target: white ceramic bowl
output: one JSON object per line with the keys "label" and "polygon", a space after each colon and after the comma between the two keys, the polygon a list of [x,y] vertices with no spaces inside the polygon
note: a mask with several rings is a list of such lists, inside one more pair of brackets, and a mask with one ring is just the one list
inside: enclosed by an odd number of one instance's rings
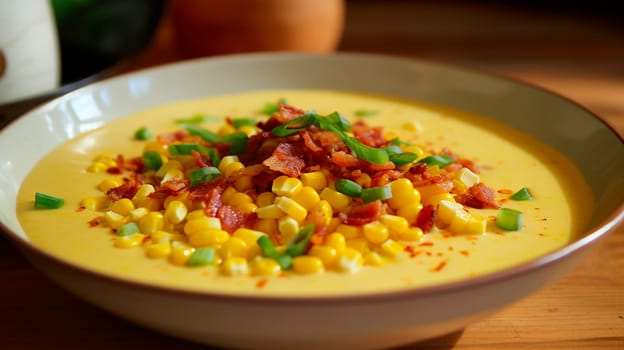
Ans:
{"label": "white ceramic bowl", "polygon": [[[229,347],[282,349],[361,349],[394,346],[437,336],[458,330],[537,290],[567,272],[588,252],[588,248],[624,218],[624,146],[621,138],[594,115],[574,103],[545,91],[508,80],[445,66],[413,60],[355,54],[319,55],[262,54],[225,57],[192,61],[143,71],[100,82],[75,91],[29,112],[0,132],[0,222],[9,239],[15,243],[35,266],[63,287],[92,303],[139,324],[173,335],[207,344]],[[236,92],[272,88],[326,88],[386,94],[443,105],[496,119],[531,134],[559,150],[575,163],[587,179],[598,201],[587,233],[556,252],[519,266],[473,279],[425,288],[367,295],[331,297],[247,297],[185,291],[129,282],[66,263],[29,244],[16,216],[16,194],[24,177],[38,160],[60,143],[112,120],[140,110],[175,101]]]}

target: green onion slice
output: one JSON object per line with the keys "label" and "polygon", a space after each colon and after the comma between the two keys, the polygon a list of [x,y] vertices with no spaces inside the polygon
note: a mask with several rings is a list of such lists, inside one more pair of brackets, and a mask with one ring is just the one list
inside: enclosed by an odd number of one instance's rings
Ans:
{"label": "green onion slice", "polygon": [[337,112],[334,112],[329,115],[324,118],[326,118],[339,128],[340,130],[345,131],[350,131],[351,129],[351,125],[349,121],[341,114]]}
{"label": "green onion slice", "polygon": [[414,162],[418,157],[418,155],[414,153],[410,152],[405,152],[403,153],[397,154],[393,154],[389,155],[389,160],[395,164],[395,165],[400,166]]}
{"label": "green onion slice", "polygon": [[367,109],[359,109],[354,111],[355,116],[360,117],[370,117],[375,115],[379,113],[378,112],[377,110]]}
{"label": "green onion slice", "polygon": [[285,98],[280,98],[276,103],[270,102],[266,103],[263,108],[262,107],[261,113],[268,116],[272,116],[273,113],[275,113],[279,112],[279,105],[281,104],[285,104],[286,102]]}
{"label": "green onion slice", "polygon": [[204,146],[198,144],[194,144],[173,144],[169,145],[168,149],[170,156],[187,155],[191,155],[193,150],[203,154],[210,154],[210,149]]}
{"label": "green onion slice", "polygon": [[148,128],[144,127],[142,127],[137,130],[136,130],[134,134],[134,138],[137,140],[148,140],[152,138],[152,135]]}
{"label": "green onion slice", "polygon": [[187,261],[187,266],[202,266],[212,264],[215,260],[216,252],[215,248],[211,247],[201,247],[196,250],[192,254]]}
{"label": "green onion slice", "polygon": [[518,201],[521,201],[532,200],[533,198],[528,188],[524,187],[523,188],[519,190],[510,196],[510,199]]}
{"label": "green onion slice", "polygon": [[351,180],[347,179],[340,179],[335,182],[335,189],[339,192],[351,197],[359,197],[361,194],[363,189],[361,185]]}
{"label": "green onion slice", "polygon": [[211,181],[221,176],[220,171],[215,167],[205,167],[194,170],[189,174],[189,178],[191,186],[196,186],[203,183]]}
{"label": "green onion slice", "polygon": [[449,165],[454,162],[453,158],[449,156],[443,155],[432,155],[430,156],[429,156],[419,160],[418,163],[423,163],[428,165],[429,166],[438,166],[441,168],[443,168]]}
{"label": "green onion slice", "polygon": [[54,196],[38,192],[35,192],[35,200],[34,207],[38,209],[58,209],[64,205],[64,199],[59,197]]}
{"label": "green onion slice", "polygon": [[386,164],[389,160],[389,155],[384,149],[380,148],[376,148],[364,145],[356,139],[352,137],[346,137],[343,141],[348,148],[359,158],[373,164]]}
{"label": "green onion slice", "polygon": [[288,270],[292,268],[292,256],[278,252],[268,236],[264,235],[257,239],[257,243],[262,251],[263,255],[269,258],[276,260],[282,269],[283,270]]}
{"label": "green onion slice", "polygon": [[400,146],[409,146],[412,144],[403,141],[398,138],[394,138],[389,141],[391,145]]}
{"label": "green onion slice", "polygon": [[175,120],[176,124],[200,124],[206,122],[211,122],[219,120],[221,120],[221,118],[214,116],[208,116],[201,114],[197,114],[189,118],[182,118]]}
{"label": "green onion slice", "polygon": [[125,224],[119,228],[116,232],[116,235],[121,236],[128,236],[140,232],[140,230],[137,224],[133,222],[132,222]]}
{"label": "green onion slice", "polygon": [[296,257],[302,255],[306,252],[310,239],[314,233],[315,229],[315,224],[309,224],[301,228],[298,232],[293,239],[289,244],[286,250],[286,254],[292,257]]}
{"label": "green onion slice", "polygon": [[236,118],[231,120],[233,128],[239,128],[243,126],[255,126],[256,122],[254,118]]}
{"label": "green onion slice", "polygon": [[376,200],[384,200],[392,198],[392,193],[391,188],[388,184],[383,186],[369,188],[362,190],[361,196],[364,203],[368,203],[372,202]]}
{"label": "green onion slice", "polygon": [[146,167],[150,170],[157,170],[162,166],[163,162],[160,153],[156,151],[148,151],[144,152],[142,157]]}
{"label": "green onion slice", "polygon": [[397,145],[395,145],[391,144],[391,145],[384,148],[389,155],[401,154],[404,151]]}
{"label": "green onion slice", "polygon": [[223,137],[223,141],[231,145],[228,155],[240,155],[245,153],[248,143],[249,139],[248,135],[243,132],[237,132],[228,134]]}
{"label": "green onion slice", "polygon": [[286,136],[297,133],[307,128],[315,122],[315,115],[305,115],[300,117],[293,119],[274,128],[272,130],[273,135],[278,136]]}
{"label": "green onion slice", "polygon": [[496,221],[496,225],[500,228],[504,230],[511,231],[516,231],[521,229],[523,224],[523,216],[522,212],[509,208],[500,208],[497,214]]}
{"label": "green onion slice", "polygon": [[200,137],[205,141],[213,144],[222,142],[221,138],[213,132],[207,130],[196,125],[183,123],[182,126],[189,134]]}

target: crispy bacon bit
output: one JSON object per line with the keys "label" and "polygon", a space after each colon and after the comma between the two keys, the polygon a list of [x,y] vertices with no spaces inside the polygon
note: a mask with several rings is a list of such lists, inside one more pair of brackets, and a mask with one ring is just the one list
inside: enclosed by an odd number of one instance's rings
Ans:
{"label": "crispy bacon bit", "polygon": [[302,137],[304,141],[305,146],[310,150],[313,152],[321,152],[323,149],[316,144],[308,132],[304,130],[304,131],[299,132]]}
{"label": "crispy bacon bit", "polygon": [[432,205],[425,205],[418,214],[415,225],[423,230],[423,232],[429,232],[433,228],[435,220],[437,213],[437,208]]}
{"label": "crispy bacon bit", "polygon": [[239,209],[229,205],[223,205],[217,212],[216,216],[220,219],[222,226],[223,230],[232,233],[237,229],[243,227],[247,227],[254,218],[255,215],[242,213]]}
{"label": "crispy bacon bit", "polygon": [[267,166],[270,169],[287,175],[293,177],[297,177],[301,175],[301,171],[305,165],[305,161],[303,159],[303,151],[300,144],[286,143],[279,143],[273,152],[272,156],[263,161],[263,164]]}
{"label": "crispy bacon bit", "polygon": [[227,183],[220,178],[219,179],[201,184],[190,189],[189,192],[188,199],[192,201],[201,201],[205,203],[206,207],[204,210],[206,215],[214,217],[219,209],[224,205],[220,197],[227,187]]}
{"label": "crispy bacon bit", "polygon": [[156,139],[158,143],[165,144],[170,144],[176,141],[182,141],[188,134],[189,133],[184,130],[180,130],[172,133],[160,134],[159,134]]}
{"label": "crispy bacon bit", "polygon": [[377,200],[370,203],[360,205],[355,207],[348,213],[339,213],[339,216],[342,222],[342,223],[350,225],[363,225],[377,220],[383,213],[385,211],[381,200]]}
{"label": "crispy bacon bit", "polygon": [[304,115],[305,111],[286,104],[281,104],[280,102],[279,107],[279,113],[276,113],[272,116],[276,119],[281,123],[284,123],[291,120]]}
{"label": "crispy bacon bit", "polygon": [[115,188],[108,190],[106,193],[110,200],[114,202],[120,199],[125,198],[131,199],[135,195],[138,190],[139,186],[141,185],[138,181],[134,180],[130,180]]}
{"label": "crispy bacon bit", "polygon": [[387,146],[388,142],[383,136],[383,127],[376,127],[372,128],[367,125],[361,120],[352,125],[352,131],[356,139],[362,143],[368,146],[375,147],[382,147]]}
{"label": "crispy bacon bit", "polygon": [[118,167],[110,167],[106,169],[106,172],[110,174],[117,175],[122,173],[122,169]]}
{"label": "crispy bacon bit", "polygon": [[347,153],[343,151],[332,152],[331,155],[330,162],[338,166],[348,168],[360,167],[364,162],[352,154]]}
{"label": "crispy bacon bit", "polygon": [[87,222],[87,223],[90,228],[97,227],[99,225],[103,218],[102,216],[98,216],[91,220]]}
{"label": "crispy bacon bit", "polygon": [[77,212],[81,212],[87,209],[86,208],[85,206],[81,206],[77,208],[76,209],[75,211]]}
{"label": "crispy bacon bit", "polygon": [[191,153],[194,159],[195,163],[195,164],[198,168],[202,168],[207,167],[212,165],[210,158],[202,154],[195,150],[192,150]]}
{"label": "crispy bacon bit", "polygon": [[467,206],[479,209],[487,208],[496,209],[500,207],[500,204],[496,201],[495,194],[494,190],[481,183],[479,183],[474,185],[469,188],[467,193],[458,195],[455,198],[457,202]]}
{"label": "crispy bacon bit", "polygon": [[158,198],[162,197],[163,199],[169,196],[178,196],[188,191],[190,185],[188,180],[184,179],[172,179],[161,184],[158,190],[149,196],[153,198]]}

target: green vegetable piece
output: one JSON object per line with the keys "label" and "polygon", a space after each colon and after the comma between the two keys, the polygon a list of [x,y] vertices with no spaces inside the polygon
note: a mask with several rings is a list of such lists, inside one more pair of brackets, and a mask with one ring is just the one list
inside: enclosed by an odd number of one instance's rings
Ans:
{"label": "green vegetable piece", "polygon": [[409,146],[412,145],[408,143],[403,141],[398,138],[394,138],[389,141],[391,145],[400,146]]}
{"label": "green vegetable piece", "polygon": [[153,137],[150,131],[146,127],[142,127],[137,130],[136,130],[134,134],[134,138],[137,140],[148,140],[152,138]]}
{"label": "green vegetable piece", "polygon": [[497,214],[496,221],[496,226],[504,230],[511,231],[517,231],[521,229],[523,224],[523,213],[519,211],[509,208],[500,208]]}
{"label": "green vegetable piece", "polygon": [[384,148],[388,154],[389,156],[403,153],[403,150],[397,145],[392,145],[391,143],[391,145]]}
{"label": "green vegetable piece", "polygon": [[218,143],[222,142],[221,138],[214,133],[210,131],[193,124],[182,124],[182,127],[192,135],[197,136],[201,138],[205,141],[212,144]]}
{"label": "green vegetable piece", "polygon": [[140,232],[140,230],[137,224],[133,222],[131,222],[122,226],[116,231],[116,235],[121,236],[128,236]]}
{"label": "green vegetable piece", "polygon": [[376,200],[384,200],[392,198],[392,193],[391,188],[388,184],[383,186],[369,188],[362,190],[361,196],[364,203],[368,203],[372,202]]}
{"label": "green vegetable piece", "polygon": [[231,145],[228,155],[240,155],[245,153],[248,143],[249,139],[248,135],[243,132],[236,132],[224,136],[223,141]]}
{"label": "green vegetable piece", "polygon": [[209,148],[198,144],[194,144],[175,144],[169,145],[168,149],[170,156],[187,155],[191,155],[193,150],[203,154],[209,154]]}
{"label": "green vegetable piece", "polygon": [[189,118],[182,118],[175,120],[176,124],[200,124],[206,122],[213,122],[219,120],[221,120],[221,118],[214,116],[208,116],[201,114],[197,114]]}
{"label": "green vegetable piece", "polygon": [[220,163],[221,159],[218,153],[215,149],[211,148],[207,148],[209,157],[213,166],[218,167]]}
{"label": "green vegetable piece", "polygon": [[232,119],[232,126],[237,129],[243,126],[255,126],[256,122],[254,118],[234,118],[236,119]]}
{"label": "green vegetable piece", "polygon": [[194,170],[189,174],[189,178],[191,186],[193,187],[203,183],[211,181],[221,176],[222,175],[219,170],[215,167],[205,167]]}
{"label": "green vegetable piece", "polygon": [[296,257],[304,254],[308,248],[309,242],[315,230],[315,224],[309,224],[301,228],[289,244],[286,250],[286,254],[292,257]]}
{"label": "green vegetable piece", "polygon": [[370,117],[375,115],[379,113],[378,112],[377,110],[365,109],[359,109],[354,111],[355,116],[360,117]]}
{"label": "green vegetable piece", "polygon": [[390,154],[389,157],[390,161],[394,163],[395,165],[400,166],[414,162],[418,157],[418,155],[414,153],[410,152],[403,152],[405,153],[395,154]]}
{"label": "green vegetable piece", "polygon": [[279,112],[279,105],[282,104],[286,104],[286,100],[284,98],[280,98],[276,103],[270,102],[266,103],[263,108],[262,107],[261,113],[268,116],[272,116],[273,113],[275,113]]}
{"label": "green vegetable piece", "polygon": [[290,270],[292,267],[292,257],[286,254],[277,252],[275,247],[268,236],[264,235],[257,239],[257,243],[261,250],[264,256],[272,259],[276,260],[282,269],[283,270]]}
{"label": "green vegetable piece", "polygon": [[211,247],[201,247],[196,250],[192,254],[187,261],[187,266],[201,266],[213,264],[215,260],[216,252],[215,248]]}
{"label": "green vegetable piece", "polygon": [[389,160],[389,156],[385,149],[380,148],[376,148],[364,145],[356,139],[352,137],[346,137],[343,141],[348,148],[359,158],[373,164],[386,164]]}
{"label": "green vegetable piece", "polygon": [[156,151],[148,151],[144,152],[142,157],[146,167],[150,170],[157,170],[162,166],[163,162],[160,153]]}
{"label": "green vegetable piece", "polygon": [[519,190],[510,196],[510,199],[517,201],[521,201],[532,200],[533,198],[528,188],[524,187],[523,188]]}
{"label": "green vegetable piece", "polygon": [[454,161],[452,157],[444,155],[433,155],[429,156],[419,160],[418,163],[423,163],[428,165],[429,166],[438,166],[441,168],[443,168],[453,163]]}
{"label": "green vegetable piece", "polygon": [[337,112],[334,112],[329,115],[324,118],[326,118],[339,128],[340,130],[345,131],[350,131],[351,129],[351,125],[349,121],[341,114]]}
{"label": "green vegetable piece", "polygon": [[359,197],[361,194],[363,189],[361,185],[351,180],[347,179],[340,179],[335,182],[335,189],[339,192],[351,197]]}
{"label": "green vegetable piece", "polygon": [[278,136],[286,136],[297,133],[307,128],[315,122],[315,115],[305,115],[300,117],[293,119],[274,128],[272,130],[273,135]]}
{"label": "green vegetable piece", "polygon": [[64,205],[64,199],[59,197],[38,192],[35,192],[35,200],[34,207],[38,209],[58,209]]}

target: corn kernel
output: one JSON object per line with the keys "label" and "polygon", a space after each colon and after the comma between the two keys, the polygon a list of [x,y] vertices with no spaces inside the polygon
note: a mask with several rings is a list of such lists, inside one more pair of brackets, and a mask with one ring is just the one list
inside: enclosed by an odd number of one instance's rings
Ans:
{"label": "corn kernel", "polygon": [[462,205],[453,201],[453,202],[446,200],[440,200],[439,203],[437,216],[440,221],[448,225],[457,214],[457,212],[464,210]]}
{"label": "corn kernel", "polygon": [[381,222],[392,232],[399,233],[407,232],[409,225],[408,221],[404,217],[393,215],[382,215],[380,218]]}
{"label": "corn kernel", "polygon": [[323,190],[327,185],[327,180],[326,176],[323,172],[319,171],[314,171],[316,172],[311,172],[305,173],[300,176],[301,181],[304,186],[308,186],[313,188],[317,191]]}
{"label": "corn kernel", "polygon": [[323,262],[318,257],[312,256],[300,256],[293,258],[293,271],[299,274],[312,274],[320,272],[324,270]]}
{"label": "corn kernel", "polygon": [[281,269],[280,265],[273,259],[261,257],[253,260],[251,265],[252,269],[252,274],[258,276],[274,276],[280,273]]}
{"label": "corn kernel", "polygon": [[424,232],[418,227],[410,227],[405,232],[399,233],[398,238],[399,240],[413,242],[421,240],[424,236]]}
{"label": "corn kernel", "polygon": [[212,230],[221,230],[221,221],[217,218],[207,217],[200,218],[191,220],[187,220],[184,226],[183,230],[185,234],[190,236],[203,231]]}
{"label": "corn kernel", "polygon": [[272,187],[272,192],[279,196],[287,196],[291,197],[298,193],[303,187],[302,182],[298,179],[293,177],[283,176],[279,176],[273,180]]}
{"label": "corn kernel", "polygon": [[240,162],[234,162],[224,167],[223,175],[227,177],[231,176],[234,173],[244,169],[246,167]]}
{"label": "corn kernel", "polygon": [[238,228],[232,235],[233,238],[237,238],[243,240],[247,245],[247,254],[248,258],[252,258],[256,256],[260,255],[261,251],[260,247],[257,245],[257,240],[266,233],[260,231],[243,228]]}
{"label": "corn kernel", "polygon": [[299,231],[300,227],[298,221],[291,217],[283,217],[278,220],[278,230],[280,234],[280,243],[285,244],[289,243],[296,235]]}
{"label": "corn kernel", "polygon": [[223,262],[222,267],[222,271],[225,275],[232,276],[240,276],[249,274],[249,269],[248,264],[246,259],[241,257],[230,257]]}
{"label": "corn kernel", "polygon": [[155,232],[150,235],[151,241],[154,243],[168,243],[173,240],[174,235],[172,233],[165,231],[160,230]]}
{"label": "corn kernel", "polygon": [[336,217],[332,217],[329,221],[329,224],[327,224],[326,232],[335,232],[339,224],[341,224],[341,219]]}
{"label": "corn kernel", "polygon": [[176,180],[180,180],[184,179],[185,175],[183,171],[179,169],[171,169],[166,172],[164,176],[159,183],[163,184],[169,181]]}
{"label": "corn kernel", "polygon": [[402,146],[401,149],[405,152],[409,152],[414,153],[416,154],[418,158],[422,158],[425,154],[425,153],[424,149],[416,145],[405,145],[407,146]]}
{"label": "corn kernel", "polygon": [[266,206],[257,208],[256,213],[259,219],[277,219],[283,216],[284,216],[284,212],[274,204],[271,204]]}
{"label": "corn kernel", "polygon": [[249,136],[256,134],[256,130],[255,127],[248,125],[244,125],[240,127],[239,126],[238,131],[245,133]]}
{"label": "corn kernel", "polygon": [[104,220],[108,226],[112,228],[113,229],[117,229],[129,222],[128,218],[109,210],[104,215]]}
{"label": "corn kernel", "polygon": [[390,257],[394,257],[403,251],[403,246],[399,243],[390,239],[389,239],[380,245],[380,252],[384,255]]}
{"label": "corn kernel", "polygon": [[384,259],[381,255],[376,252],[370,251],[372,252],[368,252],[364,258],[364,262],[366,265],[375,266],[380,266],[384,264],[385,263]]}
{"label": "corn kernel", "polygon": [[236,132],[236,130],[232,125],[225,123],[217,130],[217,134],[220,136],[223,136]]}
{"label": "corn kernel", "polygon": [[113,211],[120,215],[125,216],[129,215],[131,211],[135,209],[135,207],[133,203],[130,199],[126,198],[121,198],[110,205],[108,209]]}
{"label": "corn kernel", "polygon": [[[276,219],[260,219],[253,225],[253,229],[267,234],[274,234],[278,232],[278,224]],[[280,215],[284,215],[282,214],[280,210]]]}
{"label": "corn kernel", "polygon": [[333,218],[333,211],[331,205],[328,201],[324,200],[320,200],[316,208],[318,208],[324,219],[325,224],[329,226],[330,223]]}
{"label": "corn kernel", "polygon": [[113,160],[116,158],[115,154],[111,153],[102,153],[100,154],[99,154],[92,160],[96,161],[100,161]]}
{"label": "corn kernel", "polygon": [[129,214],[130,219],[135,222],[138,222],[141,218],[149,213],[149,210],[143,207],[139,208],[137,208],[131,211]]}
{"label": "corn kernel", "polygon": [[174,159],[170,159],[165,163],[156,171],[155,175],[161,178],[165,177],[167,173],[168,172],[172,170],[178,170],[180,171],[184,169],[183,164],[179,161]]}
{"label": "corn kernel", "polygon": [[215,247],[226,242],[230,237],[226,231],[214,229],[205,229],[207,230],[202,230],[193,234],[188,237],[188,240],[191,245],[195,247]]}
{"label": "corn kernel", "polygon": [[138,189],[132,200],[136,207],[139,207],[139,204],[143,199],[148,198],[149,195],[155,192],[155,188],[150,184],[142,184]]}
{"label": "corn kernel", "polygon": [[310,249],[308,254],[316,257],[320,259],[325,267],[329,268],[329,267],[333,266],[337,259],[338,252],[335,248],[325,245],[313,245]]}
{"label": "corn kernel", "polygon": [[362,173],[356,180],[355,182],[357,183],[361,186],[366,188],[370,187],[372,179],[371,179],[370,175],[366,174],[367,173]]}
{"label": "corn kernel", "polygon": [[96,211],[102,209],[108,200],[108,198],[104,196],[99,196],[97,197],[89,197],[82,200],[81,204],[84,208],[89,210]]}
{"label": "corn kernel", "polygon": [[297,202],[288,197],[277,197],[274,202],[276,207],[283,211],[285,213],[299,222],[303,221],[307,215],[307,210]]}
{"label": "corn kernel", "polygon": [[267,206],[273,203],[276,196],[274,193],[270,192],[264,192],[260,194],[259,194],[256,199],[256,203],[258,207],[262,207]]}
{"label": "corn kernel", "polygon": [[402,124],[402,128],[405,130],[416,133],[421,133],[424,131],[424,127],[419,121],[415,120],[408,122]]}
{"label": "corn kernel", "polygon": [[241,238],[232,237],[222,244],[219,250],[219,254],[223,260],[232,257],[240,257],[247,258],[248,249],[247,244],[244,240],[240,239]]}
{"label": "corn kernel", "polygon": [[132,248],[140,246],[143,242],[143,241],[146,236],[145,234],[139,233],[135,233],[127,236],[123,236],[117,237],[114,243],[114,246],[120,248]]}
{"label": "corn kernel", "polygon": [[353,238],[351,239],[347,239],[346,242],[346,246],[349,248],[355,249],[356,250],[363,254],[367,253],[370,249],[369,244],[367,240],[363,238]]}
{"label": "corn kernel", "polygon": [[346,208],[352,202],[350,197],[339,192],[333,189],[327,187],[322,190],[320,197],[329,202],[335,211],[340,211]]}
{"label": "corn kernel", "polygon": [[317,191],[313,188],[309,186],[303,186],[301,190],[291,197],[293,199],[307,210],[310,210],[317,205],[320,201],[320,197]]}
{"label": "corn kernel", "polygon": [[144,216],[140,219],[138,224],[140,229],[142,233],[149,234],[153,233],[163,228],[164,218],[163,214],[159,212],[150,212]]}
{"label": "corn kernel", "polygon": [[420,202],[420,193],[416,190],[415,190],[411,181],[405,178],[401,178],[394,181],[390,182],[391,191],[393,196],[388,201],[389,206],[393,209],[395,209],[411,204]]}
{"label": "corn kernel", "polygon": [[191,255],[194,253],[195,249],[191,247],[184,243],[176,241],[172,241],[171,244],[171,249],[169,259],[173,264],[182,266],[186,264]]}
{"label": "corn kernel", "polygon": [[467,223],[465,228],[465,232],[471,234],[482,234],[486,232],[487,222],[488,221],[484,218],[473,215],[470,215],[470,217]]}
{"label": "corn kernel", "polygon": [[246,175],[242,175],[244,176],[241,176],[235,181],[234,186],[238,191],[243,192],[253,188],[254,187],[251,176]]}
{"label": "corn kernel", "polygon": [[221,196],[221,200],[225,203],[227,204],[232,196],[237,193],[239,193],[234,187],[230,186],[224,190],[224,191]]}
{"label": "corn kernel", "polygon": [[152,258],[168,258],[171,253],[171,244],[168,242],[157,243],[151,244],[145,247],[145,252],[147,257]]}
{"label": "corn kernel", "polygon": [[455,179],[459,180],[462,183],[467,187],[470,187],[480,182],[480,176],[474,173],[469,169],[467,168],[462,168],[455,174]]}
{"label": "corn kernel", "polygon": [[364,237],[370,242],[375,244],[379,244],[387,240],[389,236],[389,231],[387,227],[382,223],[378,221],[373,221],[362,226],[363,230]]}
{"label": "corn kernel", "polygon": [[122,179],[114,178],[106,178],[108,179],[104,179],[98,186],[98,189],[103,192],[105,193],[112,189],[116,188],[122,185],[123,184],[123,180]]}
{"label": "corn kernel", "polygon": [[457,233],[464,233],[468,224],[470,217],[469,213],[462,209],[462,210],[456,212],[447,228],[450,232]]}
{"label": "corn kernel", "polygon": [[245,203],[235,207],[243,213],[245,214],[254,213],[257,211],[258,207],[253,203]]}
{"label": "corn kernel", "polygon": [[244,204],[253,203],[253,202],[252,198],[248,195],[244,193],[238,192],[234,193],[232,193],[228,198],[227,203],[235,207],[239,207]]}
{"label": "corn kernel", "polygon": [[148,197],[139,201],[136,205],[136,207],[140,207],[148,209],[150,211],[158,211],[161,209],[162,205],[162,200],[157,198],[152,198]]}
{"label": "corn kernel", "polygon": [[364,260],[362,254],[358,251],[354,249],[347,247],[340,254],[338,258],[338,262],[337,266],[340,271],[344,272],[353,273],[358,271],[362,267]]}
{"label": "corn kernel", "polygon": [[346,240],[344,236],[340,233],[335,232],[330,234],[326,236],[324,243],[325,246],[331,247],[335,249],[338,253],[345,249],[346,245]]}
{"label": "corn kernel", "polygon": [[362,235],[362,230],[361,226],[356,226],[344,224],[339,224],[336,228],[336,232],[340,233],[347,239],[356,238]]}
{"label": "corn kernel", "polygon": [[165,218],[168,222],[173,224],[177,224],[183,221],[186,217],[188,210],[185,204],[180,201],[174,200],[167,205],[165,213]]}
{"label": "corn kernel", "polygon": [[[206,218],[206,215],[204,210],[202,209],[197,209],[188,213],[186,217],[186,220],[189,221],[197,219],[202,219]],[[219,226],[218,228],[220,229],[221,227]]]}
{"label": "corn kernel", "polygon": [[417,202],[413,202],[413,203],[403,206],[397,209],[397,215],[402,217],[404,218],[411,224],[415,222],[419,213],[423,206],[422,204]]}
{"label": "corn kernel", "polygon": [[423,198],[423,204],[426,205],[438,205],[440,201],[444,200],[446,201],[455,202],[453,195],[449,193],[441,193],[428,197]]}
{"label": "corn kernel", "polygon": [[145,144],[143,148],[143,152],[154,151],[158,152],[162,155],[165,156],[168,154],[167,147],[165,144],[160,143],[156,141],[150,141]]}
{"label": "corn kernel", "polygon": [[221,173],[225,173],[225,168],[231,164],[237,162],[239,162],[239,160],[238,156],[234,155],[230,155],[222,158],[220,163],[219,164],[218,168]]}
{"label": "corn kernel", "polygon": [[108,167],[105,163],[97,161],[95,162],[93,162],[87,169],[88,172],[93,173],[100,173],[105,172],[108,168]]}

